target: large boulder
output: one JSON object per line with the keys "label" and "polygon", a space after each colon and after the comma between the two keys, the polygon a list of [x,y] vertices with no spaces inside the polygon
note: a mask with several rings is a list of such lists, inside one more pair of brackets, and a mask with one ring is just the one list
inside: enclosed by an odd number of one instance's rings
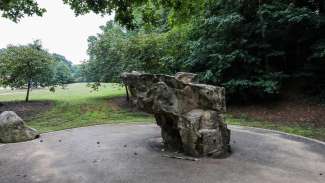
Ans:
{"label": "large boulder", "polygon": [[12,143],[25,141],[32,140],[38,137],[40,135],[39,134],[36,130],[26,126],[25,122],[14,112],[10,111],[6,111],[0,114],[0,143]]}
{"label": "large boulder", "polygon": [[128,87],[131,102],[140,109],[150,113],[154,114],[157,123],[161,128],[161,134],[166,148],[172,150],[181,151],[192,156],[209,156],[217,158],[226,157],[230,152],[230,131],[224,121],[224,114],[226,109],[225,104],[225,88],[209,85],[193,83],[196,79],[196,75],[191,73],[177,73],[176,76],[149,74],[135,72],[122,74],[122,80]]}

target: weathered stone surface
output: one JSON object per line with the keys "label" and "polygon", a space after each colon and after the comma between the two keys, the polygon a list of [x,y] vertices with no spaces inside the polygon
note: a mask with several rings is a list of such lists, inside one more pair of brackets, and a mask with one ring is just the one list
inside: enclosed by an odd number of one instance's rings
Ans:
{"label": "weathered stone surface", "polygon": [[195,82],[197,77],[197,74],[182,72],[178,72],[177,74],[176,72],[175,79],[176,79],[183,82],[184,83],[188,84],[189,83]]}
{"label": "weathered stone surface", "polygon": [[224,88],[209,85],[192,83],[197,75],[189,73],[177,73],[175,77],[167,75],[159,75],[147,74],[136,72],[130,73],[123,73],[122,76],[123,81],[128,87],[131,98],[130,99],[132,103],[142,110],[154,114],[158,125],[161,127],[161,133],[166,147],[171,150],[183,151],[186,154],[194,156],[211,156],[216,158],[228,156],[230,150],[229,142],[230,138],[230,132],[224,122],[223,114],[226,110],[225,103],[225,92]]}
{"label": "weathered stone surface", "polygon": [[26,141],[34,139],[38,137],[39,133],[34,129],[27,127],[24,122],[15,112],[10,111],[6,111],[0,114],[0,143],[12,143]]}

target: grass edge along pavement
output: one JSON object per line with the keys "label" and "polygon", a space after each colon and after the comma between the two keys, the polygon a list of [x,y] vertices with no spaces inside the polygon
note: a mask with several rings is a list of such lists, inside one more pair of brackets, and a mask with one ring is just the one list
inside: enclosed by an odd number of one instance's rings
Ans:
{"label": "grass edge along pavement", "polygon": [[[76,83],[70,85],[65,89],[57,88],[55,93],[52,93],[45,89],[39,90],[33,90],[31,93],[31,101],[50,101],[53,103],[53,107],[47,111],[38,114],[27,120],[26,121],[28,125],[39,130],[41,133],[61,130],[73,128],[104,124],[129,123],[153,123],[154,119],[151,115],[147,115],[143,113],[136,112],[132,112],[122,108],[117,108],[110,105],[109,100],[115,97],[121,97],[125,95],[125,91],[124,88],[117,84],[103,84],[103,87],[100,87],[98,91],[92,91],[90,88],[86,87],[86,83]],[[226,117],[227,124],[234,125],[253,127],[275,130],[325,141],[325,128],[317,128],[307,123],[305,124],[274,123],[250,119],[246,117],[234,117],[228,114]],[[7,90],[8,95],[0,95],[0,101],[23,101],[25,96],[25,91],[15,91]],[[2,94],[6,91],[2,90]]]}
{"label": "grass edge along pavement", "polygon": [[308,123],[303,124],[287,123],[274,123],[266,121],[261,121],[252,119],[245,117],[234,117],[230,114],[226,115],[226,123],[230,125],[234,125],[251,127],[258,128],[273,130],[286,133],[315,139],[323,141],[325,141],[325,128],[323,127],[316,127]]}

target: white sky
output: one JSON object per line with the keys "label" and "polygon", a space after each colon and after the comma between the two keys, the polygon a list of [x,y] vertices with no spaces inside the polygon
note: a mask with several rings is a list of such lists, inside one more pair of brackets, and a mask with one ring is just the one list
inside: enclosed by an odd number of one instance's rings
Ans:
{"label": "white sky", "polygon": [[112,16],[101,17],[100,15],[90,14],[76,17],[70,7],[63,4],[62,0],[38,0],[40,7],[47,8],[47,12],[41,17],[35,17],[37,16],[23,18],[20,22],[16,24],[9,20],[0,17],[0,48],[4,48],[9,44],[27,44],[33,42],[33,40],[39,39],[42,41],[43,47],[52,53],[57,53],[63,55],[69,60],[76,64],[80,63],[83,60],[89,58],[86,52],[87,48],[87,40],[88,36],[93,35],[100,32],[99,26],[104,25]]}

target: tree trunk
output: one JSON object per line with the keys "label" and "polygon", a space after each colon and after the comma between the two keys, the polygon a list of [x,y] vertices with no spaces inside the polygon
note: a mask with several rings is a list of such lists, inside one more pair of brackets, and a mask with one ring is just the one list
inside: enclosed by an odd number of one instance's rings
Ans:
{"label": "tree trunk", "polygon": [[129,104],[129,99],[130,101],[129,97],[129,94],[127,85],[125,84],[126,95],[126,99]]}
{"label": "tree trunk", "polygon": [[28,85],[26,97],[25,101],[28,102],[29,100],[29,96],[31,85],[31,80],[29,80],[28,83]]}

